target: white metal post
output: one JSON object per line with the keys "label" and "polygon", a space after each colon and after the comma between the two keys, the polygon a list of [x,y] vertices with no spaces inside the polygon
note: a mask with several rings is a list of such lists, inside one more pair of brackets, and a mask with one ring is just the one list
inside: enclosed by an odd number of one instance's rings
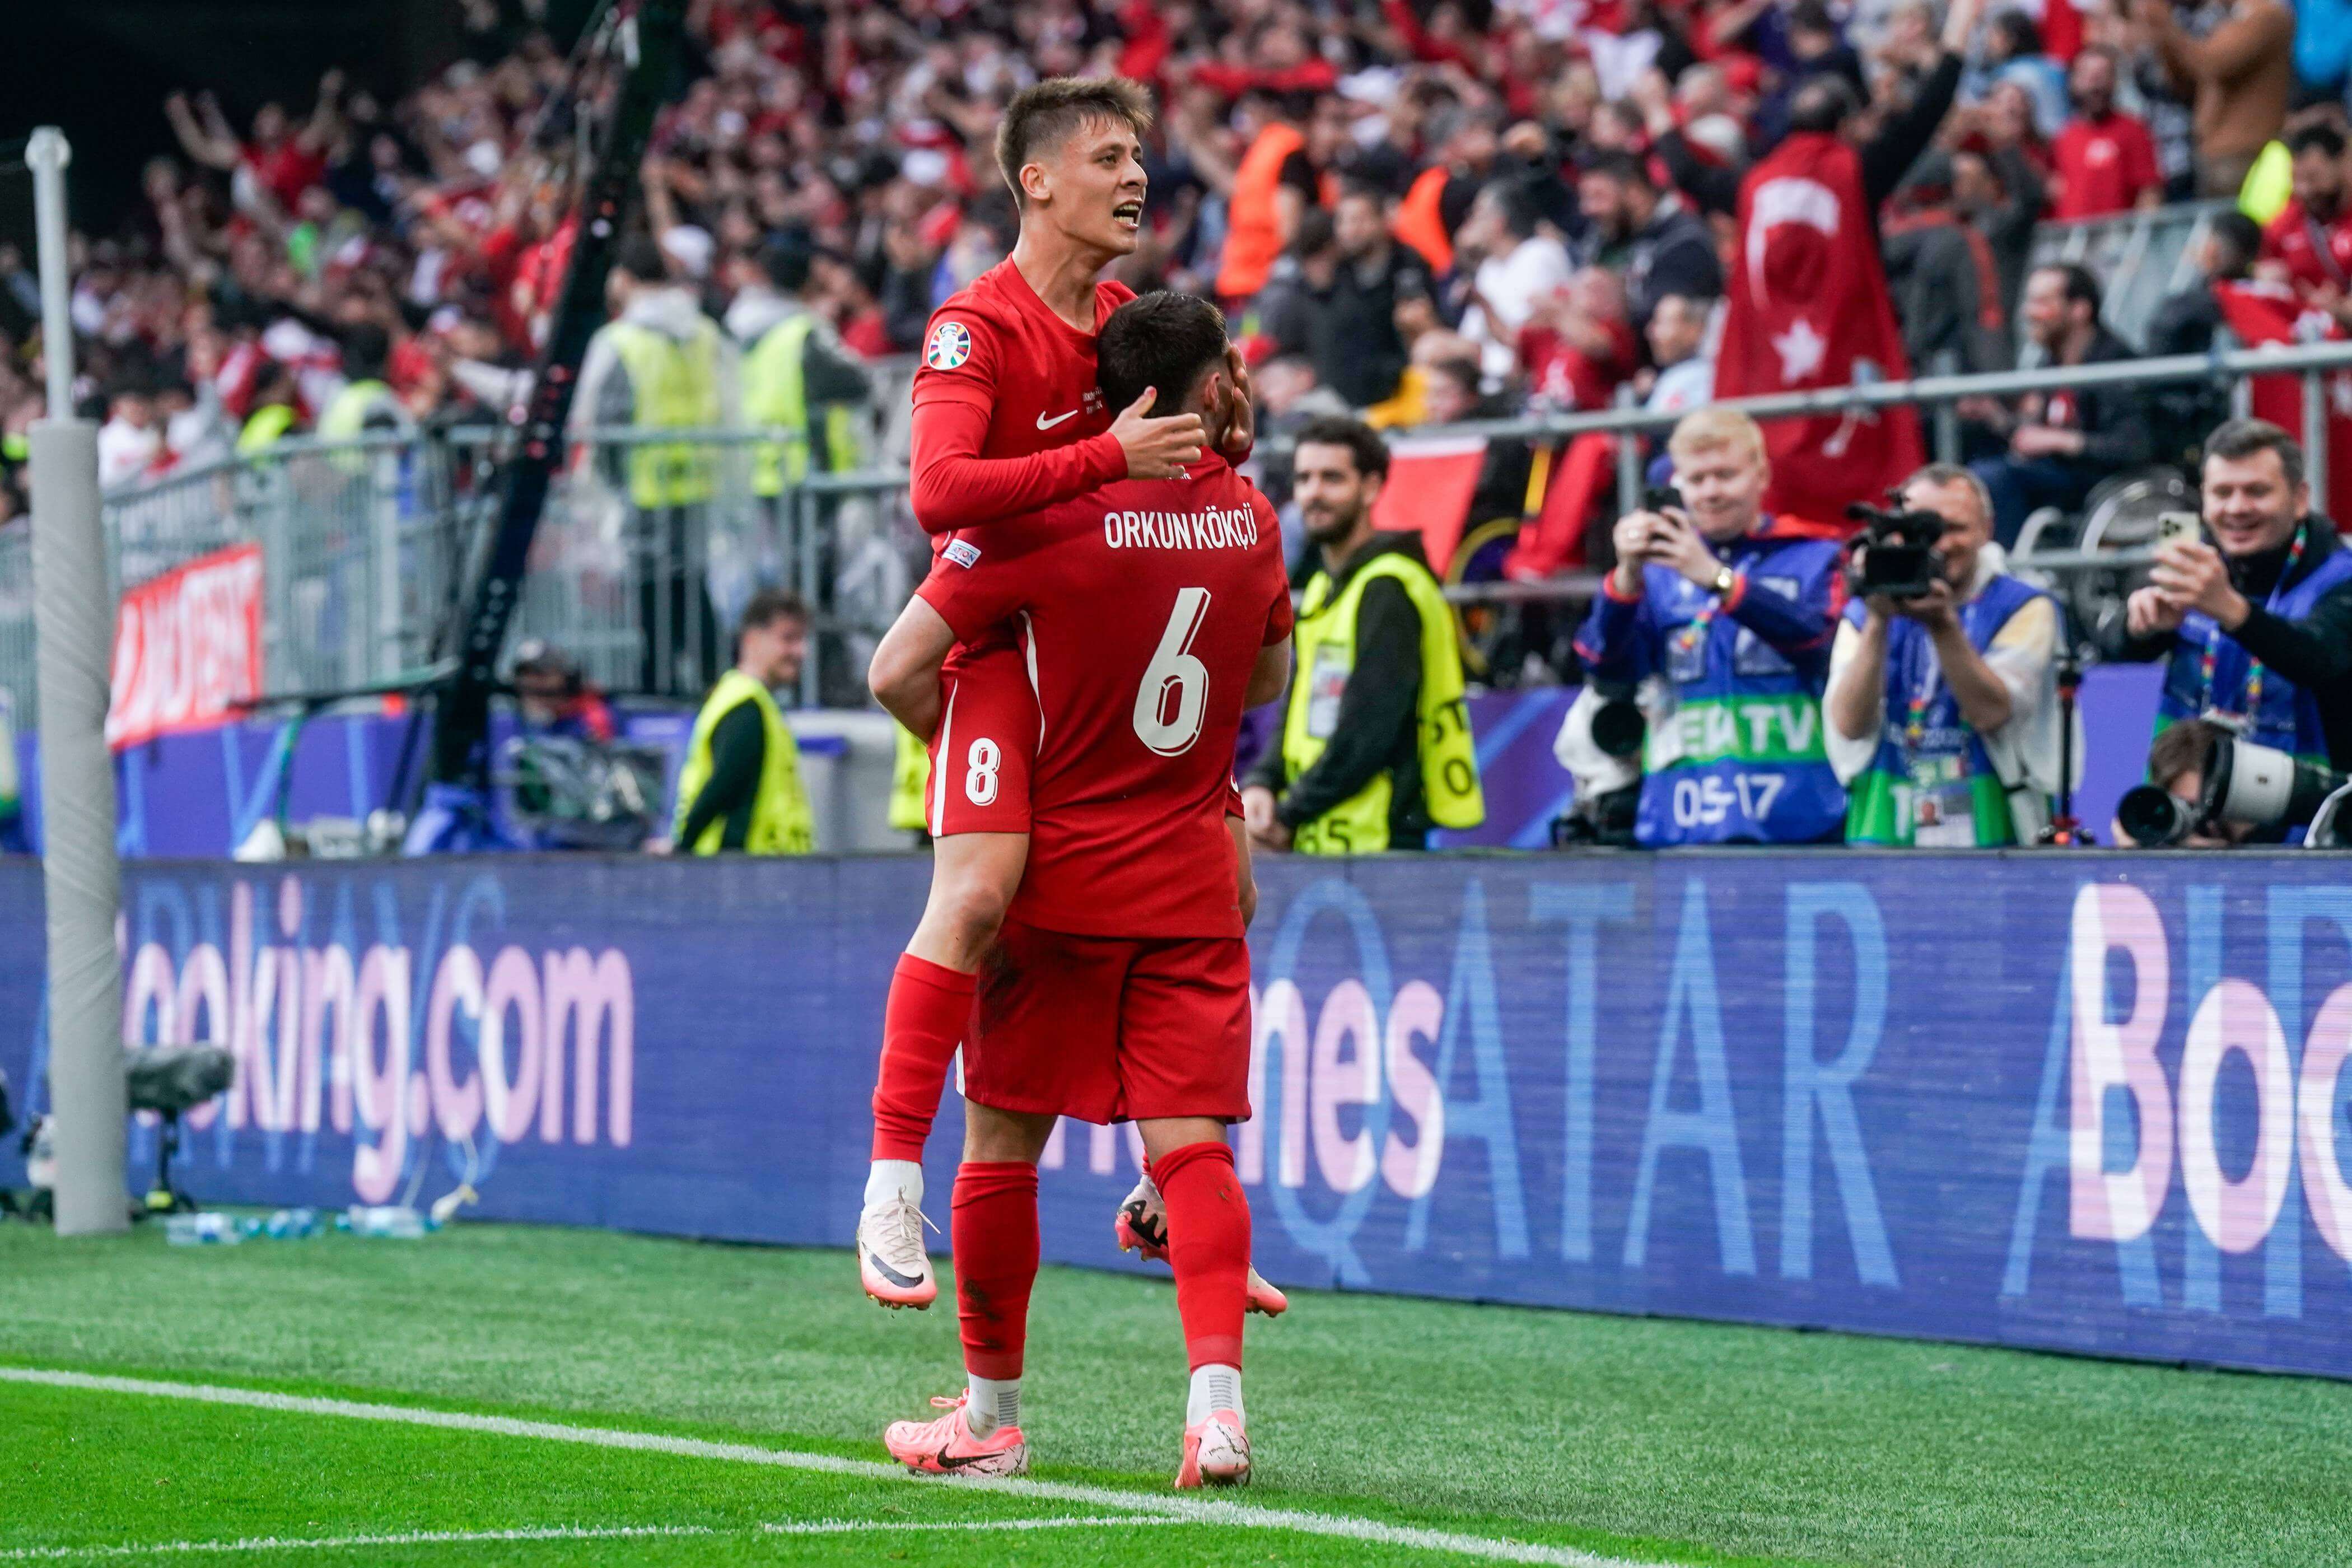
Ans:
{"label": "white metal post", "polygon": [[56,1226],[61,1236],[127,1230],[126,1116],[116,923],[120,905],[113,773],[105,738],[111,623],[93,424],[73,417],[65,174],[71,153],[60,131],[42,127],[32,137],[26,154],[34,179],[49,415],[30,431],[35,598],[49,1002],[49,1083],[57,1126]]}

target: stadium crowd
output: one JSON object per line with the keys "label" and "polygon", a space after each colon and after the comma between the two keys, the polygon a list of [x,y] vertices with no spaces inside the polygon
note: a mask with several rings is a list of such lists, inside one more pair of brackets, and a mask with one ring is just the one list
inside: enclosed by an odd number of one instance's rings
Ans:
{"label": "stadium crowd", "polygon": [[[1118,72],[1150,85],[1160,103],[1146,244],[1118,268],[1124,281],[1218,297],[1264,364],[1275,423],[1352,405],[1393,427],[1532,407],[1597,407],[1626,385],[1676,407],[1707,396],[1712,310],[1738,237],[1732,201],[1739,171],[1786,135],[1799,85],[1829,75],[1854,89],[1859,136],[1913,119],[1888,180],[1882,231],[1914,360],[1953,347],[1975,368],[2007,363],[2028,324],[2023,254],[2035,217],[2087,218],[2196,192],[2229,192],[2290,116],[2340,121],[2341,40],[2273,0],[2178,11],[2161,0],[1993,10],[1955,71],[1940,71],[1937,18],[1924,0],[1628,0],[1312,5],[1238,0],[873,6],[694,0],[689,80],[661,124],[645,179],[667,262],[717,318],[761,280],[756,257],[779,234],[804,238],[814,257],[805,294],[851,350],[874,358],[913,351],[929,310],[1007,249],[1013,214],[985,149],[1005,96],[1040,75]],[[564,171],[575,93],[597,88],[512,4],[470,6],[470,55],[394,101],[328,74],[310,105],[266,104],[240,123],[206,92],[163,106],[181,153],[149,166],[143,210],[126,231],[80,243],[73,298],[91,399],[104,402],[110,482],[204,460],[230,447],[257,410],[278,408],[258,433],[315,427],[346,378],[383,378],[415,420],[466,419],[509,384],[480,371],[527,358],[566,251]],[[22,339],[0,363],[0,421],[16,436],[34,408]],[[29,310],[25,258],[5,254],[0,287]]]}

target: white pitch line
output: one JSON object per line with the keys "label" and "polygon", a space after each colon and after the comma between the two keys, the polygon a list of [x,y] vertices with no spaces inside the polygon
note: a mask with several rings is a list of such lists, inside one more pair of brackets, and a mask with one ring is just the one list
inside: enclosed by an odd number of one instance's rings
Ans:
{"label": "white pitch line", "polygon": [[814,1535],[863,1533],[877,1531],[978,1531],[1186,1525],[1194,1521],[1164,1514],[1147,1514],[1118,1517],[1070,1516],[1022,1519],[967,1521],[882,1521],[834,1520],[762,1523],[762,1532],[787,1535]]}
{"label": "white pitch line", "polygon": [[248,1538],[219,1542],[182,1542],[0,1550],[0,1562],[88,1561],[160,1555],[484,1543],[578,1541],[664,1537],[698,1537],[719,1533],[714,1528],[702,1526],[637,1526],[634,1527],[556,1527],[485,1531],[419,1531],[327,1538]]}
{"label": "white pitch line", "polygon": [[[910,1479],[901,1466],[742,1444],[435,1409],[291,1395],[230,1386],[153,1381],[35,1368],[0,1366],[0,1381],[470,1432],[898,1481]],[[1230,1527],[1273,1530],[1371,1542],[1500,1562],[1547,1565],[1550,1568],[1664,1568],[1571,1548],[1391,1523],[1359,1517],[1299,1510],[1265,1509],[1224,1500],[1159,1496],[1108,1488],[1013,1479],[962,1476],[939,1479],[934,1483],[1116,1510],[1129,1510]]]}

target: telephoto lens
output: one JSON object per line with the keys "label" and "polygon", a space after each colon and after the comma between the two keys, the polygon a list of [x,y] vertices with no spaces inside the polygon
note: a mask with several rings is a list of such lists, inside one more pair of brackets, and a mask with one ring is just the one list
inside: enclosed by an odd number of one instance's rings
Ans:
{"label": "telephoto lens", "polygon": [[2194,828],[2199,818],[2198,806],[2157,785],[2143,784],[2125,793],[2116,808],[2116,825],[2135,845],[2148,847],[2172,846],[2183,841]]}
{"label": "telephoto lens", "polygon": [[2226,734],[2216,741],[2206,763],[2199,818],[2266,828],[2289,828],[2309,824],[2326,797],[2347,782],[2347,776],[2297,759],[2288,752]]}

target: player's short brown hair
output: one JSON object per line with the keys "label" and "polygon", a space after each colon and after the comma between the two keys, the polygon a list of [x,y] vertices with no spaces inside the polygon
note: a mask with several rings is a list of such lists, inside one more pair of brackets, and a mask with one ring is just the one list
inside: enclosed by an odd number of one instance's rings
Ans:
{"label": "player's short brown hair", "polygon": [[1055,78],[1038,82],[1017,92],[1006,106],[996,136],[994,155],[1017,204],[1025,204],[1019,172],[1043,150],[1057,145],[1096,121],[1123,121],[1140,137],[1150,132],[1153,110],[1148,90],[1133,81],[1119,78],[1096,79]]}

